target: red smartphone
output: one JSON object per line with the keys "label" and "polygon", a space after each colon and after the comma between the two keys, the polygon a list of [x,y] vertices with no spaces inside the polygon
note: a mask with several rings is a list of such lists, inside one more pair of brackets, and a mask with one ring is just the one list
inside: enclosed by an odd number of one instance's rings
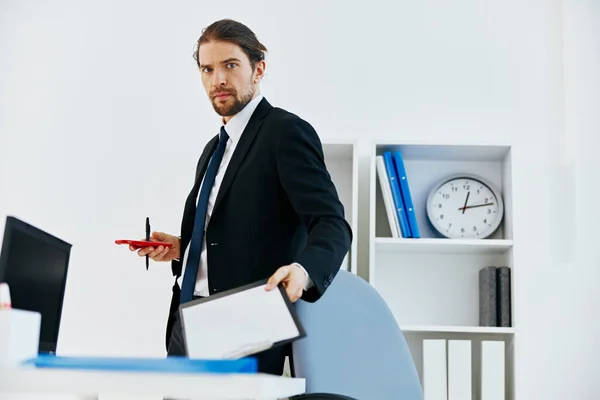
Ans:
{"label": "red smartphone", "polygon": [[149,247],[153,247],[156,248],[160,246],[165,246],[163,247],[171,248],[173,244],[162,242],[147,241],[122,239],[123,240],[116,240],[115,243],[119,245],[130,245],[137,248]]}

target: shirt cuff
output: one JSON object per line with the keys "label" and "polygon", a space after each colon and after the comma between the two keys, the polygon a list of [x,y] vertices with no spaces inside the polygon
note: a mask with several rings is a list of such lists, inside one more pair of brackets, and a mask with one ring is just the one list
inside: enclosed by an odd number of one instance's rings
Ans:
{"label": "shirt cuff", "polygon": [[314,284],[312,280],[303,266],[296,262],[292,263],[296,265],[303,270],[307,277],[306,282],[304,287],[304,291],[306,291],[311,288]]}

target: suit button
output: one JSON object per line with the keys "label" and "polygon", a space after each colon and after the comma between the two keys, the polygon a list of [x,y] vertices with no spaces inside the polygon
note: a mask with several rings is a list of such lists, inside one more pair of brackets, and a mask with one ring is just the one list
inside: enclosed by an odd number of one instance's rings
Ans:
{"label": "suit button", "polygon": [[331,283],[333,279],[333,275],[331,274],[329,274],[325,279],[323,284],[326,289]]}
{"label": "suit button", "polygon": [[210,245],[212,246],[216,246],[219,244],[216,242],[211,242]]}

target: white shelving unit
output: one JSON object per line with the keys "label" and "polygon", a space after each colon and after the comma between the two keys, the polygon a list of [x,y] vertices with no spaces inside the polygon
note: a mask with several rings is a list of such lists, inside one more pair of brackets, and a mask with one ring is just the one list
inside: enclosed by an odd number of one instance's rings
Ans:
{"label": "white shelving unit", "polygon": [[435,238],[422,238],[418,240],[408,239],[403,239],[380,237],[374,239],[377,252],[396,252],[404,254],[409,253],[450,254],[503,254],[512,247],[512,240],[504,239],[474,240],[466,239],[459,241],[453,241],[445,239]]}
{"label": "white shelving unit", "polygon": [[[506,399],[514,399],[514,338],[517,332],[513,322],[512,327],[479,327],[479,270],[487,266],[509,266],[511,270],[511,288],[516,276],[514,263],[511,146],[503,144],[481,144],[395,143],[377,141],[372,144],[370,161],[369,280],[387,302],[405,335],[419,374],[422,380],[422,339],[467,339],[473,342],[473,369],[476,378],[480,367],[477,344],[482,340],[502,340],[506,346]],[[428,221],[426,206],[427,197],[433,185],[443,178],[460,172],[474,173],[492,182],[502,193],[505,209],[502,223],[494,235],[487,239],[449,239],[439,236]],[[395,149],[402,152],[421,236],[419,239],[392,238],[376,167],[376,156]],[[514,299],[511,299],[511,313],[514,317]]]}
{"label": "white shelving unit", "polygon": [[326,166],[330,174],[338,192],[340,199],[344,207],[345,216],[352,229],[354,237],[351,248],[341,268],[349,271],[355,274],[357,273],[358,211],[358,163],[357,146],[355,142],[327,142],[323,141],[323,148]]}

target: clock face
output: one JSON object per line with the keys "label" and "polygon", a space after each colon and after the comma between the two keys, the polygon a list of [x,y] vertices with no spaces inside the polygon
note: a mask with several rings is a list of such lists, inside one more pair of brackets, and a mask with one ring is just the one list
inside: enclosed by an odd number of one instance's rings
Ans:
{"label": "clock face", "polygon": [[443,235],[450,238],[482,239],[492,234],[499,227],[503,214],[503,204],[499,193],[487,182],[480,178],[465,176],[449,178],[431,192],[427,204],[427,214],[435,229]]}

